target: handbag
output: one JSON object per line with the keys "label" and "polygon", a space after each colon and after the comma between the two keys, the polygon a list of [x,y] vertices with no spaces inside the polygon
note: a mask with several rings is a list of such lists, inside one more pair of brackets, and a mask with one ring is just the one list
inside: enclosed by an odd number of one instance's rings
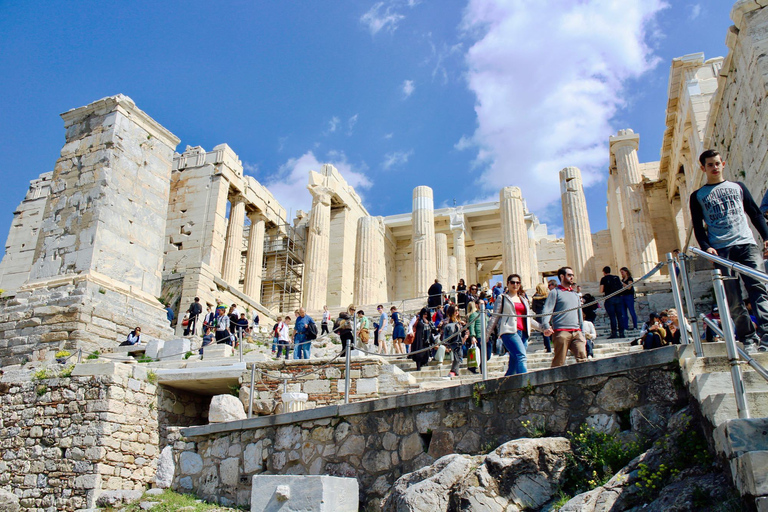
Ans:
{"label": "handbag", "polygon": [[477,346],[473,346],[468,349],[467,356],[467,368],[477,368],[479,364],[478,359],[478,350]]}
{"label": "handbag", "polygon": [[404,340],[404,344],[406,345],[410,345],[413,343],[415,336],[413,333],[408,333],[410,334],[407,334]]}

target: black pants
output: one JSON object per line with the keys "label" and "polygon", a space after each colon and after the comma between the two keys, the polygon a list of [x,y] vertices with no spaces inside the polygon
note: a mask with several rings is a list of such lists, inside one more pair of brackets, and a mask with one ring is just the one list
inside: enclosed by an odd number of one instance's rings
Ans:
{"label": "black pants", "polygon": [[325,334],[329,334],[329,331],[327,322],[322,322],[321,325],[321,335]]}
{"label": "black pants", "polygon": [[[757,331],[760,336],[768,335],[768,296],[765,285],[761,282],[751,277],[741,274],[736,274],[740,279],[727,280],[724,284],[730,312],[735,324],[737,339],[745,343],[750,343],[754,330],[753,326],[743,302],[740,280],[744,283],[750,301],[752,305],[752,311],[757,320]],[[743,244],[716,250],[719,256],[758,270],[762,270],[762,258],[758,246],[750,244]],[[721,270],[724,275],[731,275],[728,270],[720,266],[714,266]]]}
{"label": "black pants", "polygon": [[198,316],[199,315],[194,315],[189,318],[188,324],[185,330],[184,331],[184,336],[193,335],[197,334],[196,333],[196,324]]}
{"label": "black pants", "polygon": [[347,345],[350,349],[354,349],[354,337],[351,331],[340,331],[340,338],[342,346],[341,355],[346,355]]}

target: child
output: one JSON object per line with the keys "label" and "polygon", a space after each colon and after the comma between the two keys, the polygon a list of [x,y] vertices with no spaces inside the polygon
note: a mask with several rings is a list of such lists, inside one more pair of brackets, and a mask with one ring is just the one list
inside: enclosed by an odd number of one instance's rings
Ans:
{"label": "child", "polygon": [[[690,208],[695,236],[701,249],[709,253],[759,270],[762,265],[762,256],[768,248],[768,226],[759,208],[743,183],[727,181],[723,178],[724,161],[716,150],[706,150],[699,157],[701,169],[706,175],[707,182],[690,196]],[[744,306],[738,279],[725,281],[726,296],[736,328],[737,337],[744,345],[746,351],[753,354],[757,349],[756,345],[760,345],[760,351],[768,351],[768,294],[764,285],[754,278],[741,274],[735,274],[743,281],[755,310],[760,338],[755,333],[754,327]],[[763,240],[763,251],[759,249],[748,223],[749,218]],[[715,265],[726,275],[730,275],[728,269]]]}

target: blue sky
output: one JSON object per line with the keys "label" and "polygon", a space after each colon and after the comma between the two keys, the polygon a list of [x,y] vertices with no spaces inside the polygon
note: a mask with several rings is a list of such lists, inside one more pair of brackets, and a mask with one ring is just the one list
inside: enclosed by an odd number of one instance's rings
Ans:
{"label": "blue sky", "polygon": [[520,185],[532,210],[556,232],[562,231],[557,173],[565,165],[579,166],[584,174],[593,232],[605,228],[605,183],[608,159],[607,136],[628,126],[641,134],[640,161],[657,160],[661,146],[668,74],[672,57],[703,51],[706,57],[724,56],[731,1],[717,0],[662,2],[658,0],[507,0],[417,0],[296,2],[10,2],[0,0],[0,151],[6,156],[0,198],[0,239],[5,240],[14,208],[24,196],[29,180],[53,168],[64,141],[63,123],[57,114],[121,92],[182,140],[177,150],[199,145],[208,150],[226,141],[241,158],[247,172],[271,188],[288,209],[309,208],[305,173],[321,163],[333,162],[356,188],[372,215],[386,215],[410,211],[412,188],[427,184],[434,189],[436,207],[496,199],[501,186]]}

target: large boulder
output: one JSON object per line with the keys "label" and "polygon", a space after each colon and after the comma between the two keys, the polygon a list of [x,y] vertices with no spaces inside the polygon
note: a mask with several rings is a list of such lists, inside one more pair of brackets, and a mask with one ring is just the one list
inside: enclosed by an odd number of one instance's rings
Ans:
{"label": "large boulder", "polygon": [[12,493],[8,491],[0,489],[0,510],[7,512],[17,512],[21,510],[18,497]]}
{"label": "large boulder", "polygon": [[209,423],[221,423],[246,419],[246,414],[244,410],[242,402],[236,397],[232,395],[227,394],[225,395],[217,395],[212,398],[209,410]]}
{"label": "large boulder", "polygon": [[566,463],[566,457],[570,450],[570,442],[564,438],[518,439],[504,444],[486,456],[446,455],[431,465],[399,478],[385,499],[385,510],[404,512],[463,510],[503,511],[512,509],[537,508],[551,500],[557,491]]}
{"label": "large boulder", "polygon": [[167,489],[171,486],[175,470],[175,465],[173,457],[173,448],[169,445],[162,450],[159,456],[155,478],[155,486],[161,489]]}

